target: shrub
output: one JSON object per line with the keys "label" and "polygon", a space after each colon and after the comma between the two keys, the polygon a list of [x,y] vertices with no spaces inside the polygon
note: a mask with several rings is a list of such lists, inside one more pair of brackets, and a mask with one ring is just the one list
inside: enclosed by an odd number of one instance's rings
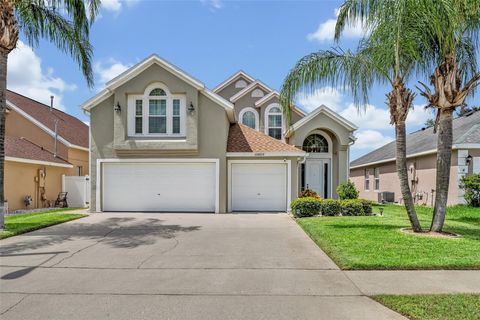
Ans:
{"label": "shrub", "polygon": [[472,174],[472,175],[461,177],[460,187],[465,190],[464,197],[468,205],[475,207],[480,207],[480,174]]}
{"label": "shrub", "polygon": [[299,196],[301,198],[310,197],[320,199],[321,197],[314,191],[308,188],[307,188],[301,192]]}
{"label": "shrub", "polygon": [[347,200],[343,200],[340,202],[342,209],[342,215],[347,216],[361,216],[365,215],[362,202],[360,200],[356,199],[349,199]]}
{"label": "shrub", "polygon": [[355,199],[357,199],[359,195],[359,191],[355,187],[354,183],[349,180],[348,181],[339,185],[336,189],[337,193],[339,196],[340,200]]}
{"label": "shrub", "polygon": [[360,201],[363,207],[363,211],[366,216],[372,215],[373,211],[373,204],[374,202],[369,200],[363,199],[358,199],[358,201]]}
{"label": "shrub", "polygon": [[341,214],[342,210],[342,208],[339,200],[331,199],[326,199],[322,201],[321,205],[321,209],[322,215],[329,216],[337,216]]}
{"label": "shrub", "polygon": [[320,214],[322,206],[322,200],[312,197],[305,197],[301,198],[298,198],[292,202],[290,206],[291,206],[292,212],[295,217],[309,217]]}

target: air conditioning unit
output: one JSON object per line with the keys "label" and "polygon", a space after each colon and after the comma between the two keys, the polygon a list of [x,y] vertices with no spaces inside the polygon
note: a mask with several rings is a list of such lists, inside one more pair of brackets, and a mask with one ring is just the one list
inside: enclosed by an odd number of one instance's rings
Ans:
{"label": "air conditioning unit", "polygon": [[395,198],[394,192],[381,192],[379,193],[378,194],[378,202],[381,203],[393,203]]}

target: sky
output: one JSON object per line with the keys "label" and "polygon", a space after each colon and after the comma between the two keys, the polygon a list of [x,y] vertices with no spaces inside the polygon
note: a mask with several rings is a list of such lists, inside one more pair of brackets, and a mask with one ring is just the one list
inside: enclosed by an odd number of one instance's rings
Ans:
{"label": "sky", "polygon": [[[205,83],[207,87],[213,88],[239,70],[243,70],[255,78],[278,90],[288,72],[300,58],[314,51],[329,49],[337,45],[346,48],[354,48],[364,33],[360,25],[347,28],[339,45],[333,41],[336,13],[342,2],[333,0],[301,1],[238,1],[216,0],[166,1],[146,0],[103,0],[100,13],[91,30],[91,42],[94,48],[93,64],[95,76],[95,88],[89,88],[80,70],[71,58],[46,41],[42,41],[35,47],[29,46],[22,35],[17,48],[9,55],[7,82],[8,88],[45,103],[50,104],[50,95],[55,95],[55,106],[89,123],[89,116],[80,109],[80,105],[103,88],[104,83],[151,54],[155,53]],[[326,86],[318,88],[314,94],[301,96],[297,102],[301,108],[308,112],[323,104],[329,107],[360,127],[355,134],[357,139],[351,150],[351,160],[355,159],[393,140],[394,132],[390,122],[385,97],[388,87],[377,84],[372,90],[368,104],[357,109],[347,91]],[[417,96],[407,122],[408,132],[421,129],[427,119],[432,117],[430,112],[424,110],[425,100]],[[478,105],[480,101],[476,98],[467,102]]]}

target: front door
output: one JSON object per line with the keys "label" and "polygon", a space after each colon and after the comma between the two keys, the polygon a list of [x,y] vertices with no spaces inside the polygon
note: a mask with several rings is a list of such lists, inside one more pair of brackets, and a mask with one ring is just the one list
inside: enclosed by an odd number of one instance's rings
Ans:
{"label": "front door", "polygon": [[312,190],[316,192],[323,198],[329,198],[329,160],[325,159],[307,159],[305,166],[305,186]]}

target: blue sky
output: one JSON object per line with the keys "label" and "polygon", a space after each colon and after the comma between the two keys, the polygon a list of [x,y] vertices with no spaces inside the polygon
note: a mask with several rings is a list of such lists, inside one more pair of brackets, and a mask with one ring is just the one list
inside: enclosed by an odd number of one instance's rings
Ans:
{"label": "blue sky", "polygon": [[[10,89],[47,103],[50,95],[54,93],[57,106],[85,121],[89,118],[80,110],[79,105],[100,90],[104,82],[151,54],[156,53],[205,83],[211,89],[240,69],[261,80],[273,88],[279,89],[287,72],[302,56],[320,49],[327,49],[335,45],[332,38],[336,15],[334,10],[340,6],[341,1],[230,1],[220,0],[176,1],[132,0],[104,0],[99,19],[95,23],[91,31],[91,40],[94,47],[94,64],[96,87],[92,89],[88,88],[78,68],[72,60],[45,41],[33,49],[23,42],[9,57],[8,74],[8,85]],[[328,87],[320,88],[314,95],[303,97],[298,101],[301,107],[308,111],[323,103],[358,125],[360,129],[357,133],[358,140],[352,149],[352,160],[392,140],[394,136],[385,103],[386,87],[378,86],[372,91],[370,105],[366,106],[366,112],[358,113],[347,93]],[[425,101],[418,96],[414,103],[416,107],[409,120],[409,131],[419,130],[429,115],[421,106]],[[352,27],[345,31],[341,46],[354,48],[362,33],[361,27]],[[469,102],[479,105],[478,98]]]}

